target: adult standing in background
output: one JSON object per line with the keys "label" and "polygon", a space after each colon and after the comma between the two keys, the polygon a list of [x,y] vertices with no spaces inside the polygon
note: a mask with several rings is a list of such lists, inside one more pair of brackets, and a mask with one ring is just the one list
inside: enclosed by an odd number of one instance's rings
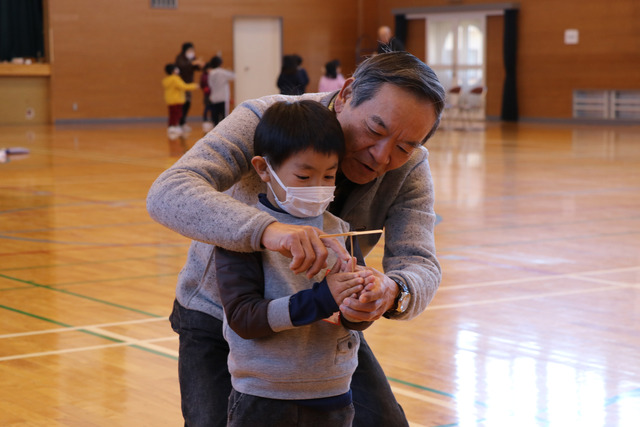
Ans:
{"label": "adult standing in background", "polygon": [[303,68],[304,74],[301,72],[300,67],[302,60],[298,55],[285,55],[283,58],[282,66],[280,75],[278,76],[277,85],[282,95],[300,95],[304,93],[306,85],[308,84],[308,77]]}
{"label": "adult standing in background", "polygon": [[303,61],[302,57],[296,54],[292,55],[296,61],[297,71],[298,76],[301,86],[301,94],[306,93],[309,82],[310,81],[306,70],[302,65]]}
{"label": "adult standing in background", "polygon": [[[175,62],[180,71],[180,76],[185,83],[194,83],[194,72],[201,69],[204,65],[204,61],[196,57],[194,46],[192,42],[184,42],[181,48],[181,52],[176,57]],[[186,123],[187,116],[191,105],[191,92],[186,92],[186,101],[183,105],[182,114],[179,124],[184,132],[190,131],[190,127]]]}
{"label": "adult standing in background", "polygon": [[404,51],[405,48],[402,42],[394,36],[389,26],[381,26],[378,30],[378,42],[377,53]]}
{"label": "adult standing in background", "polygon": [[[434,229],[435,224],[434,191],[425,143],[436,130],[444,107],[445,91],[433,70],[413,55],[405,52],[392,52],[374,56],[362,62],[338,92],[301,95],[300,99],[317,100],[334,112],[344,132],[346,149],[336,180],[336,195],[328,210],[346,221],[356,230],[385,230],[383,272],[371,269],[380,279],[380,289],[364,301],[345,299],[339,310],[356,321],[374,321],[383,316],[392,319],[409,320],[420,314],[433,298],[441,280],[441,270],[435,254]],[[178,368],[185,425],[193,426],[225,426],[231,382],[227,366],[229,347],[222,334],[223,311],[218,293],[214,254],[217,246],[235,252],[275,251],[292,258],[291,270],[312,277],[323,268],[328,255],[327,242],[319,238],[322,230],[279,223],[273,217],[250,206],[260,192],[266,192],[266,186],[252,170],[253,142],[256,127],[265,110],[275,102],[291,100],[287,96],[273,95],[242,103],[212,131],[200,140],[153,183],[147,198],[147,209],[154,220],[192,240],[186,264],[179,274],[171,322],[173,328],[180,336]],[[394,397],[385,374],[362,335],[357,367],[352,380],[356,427],[408,426],[404,412]],[[365,256],[373,249],[380,235],[359,236],[358,242]]]}

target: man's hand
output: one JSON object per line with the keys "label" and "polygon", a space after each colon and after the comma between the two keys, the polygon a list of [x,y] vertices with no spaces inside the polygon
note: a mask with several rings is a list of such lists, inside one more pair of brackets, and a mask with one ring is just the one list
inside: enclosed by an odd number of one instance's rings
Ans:
{"label": "man's hand", "polygon": [[348,261],[351,257],[340,242],[334,238],[326,238],[320,239],[319,235],[325,233],[316,227],[291,225],[275,222],[268,225],[262,236],[262,245],[269,250],[275,251],[292,259],[289,268],[296,274],[304,272],[310,278],[326,267],[326,261],[328,254],[327,248],[332,249],[340,260]]}
{"label": "man's hand", "polygon": [[358,298],[349,298],[345,299],[340,308],[344,315],[351,319],[358,321],[374,321],[378,319],[393,306],[396,297],[398,293],[398,285],[391,279],[382,273],[373,268],[367,267],[366,270],[374,273],[365,280],[365,288],[360,294]]}

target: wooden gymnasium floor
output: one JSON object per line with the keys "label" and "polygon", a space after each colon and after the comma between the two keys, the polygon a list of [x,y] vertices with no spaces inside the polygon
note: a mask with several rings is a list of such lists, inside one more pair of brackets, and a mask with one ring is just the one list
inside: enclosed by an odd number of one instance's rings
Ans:
{"label": "wooden gymnasium floor", "polygon": [[[379,321],[366,334],[413,426],[640,426],[640,126],[491,125],[468,131],[443,130],[429,143],[440,221],[436,228],[437,250],[444,272],[441,288],[427,311],[412,322]],[[3,127],[0,131],[0,146],[28,147],[31,155],[0,166],[0,426],[176,426],[181,424],[177,370],[177,340],[167,321],[173,299],[175,279],[185,259],[189,241],[151,221],[145,209],[145,195],[152,181],[201,136],[195,131],[184,141],[168,142],[161,124],[60,127]],[[380,250],[368,257],[369,265],[379,266]]]}

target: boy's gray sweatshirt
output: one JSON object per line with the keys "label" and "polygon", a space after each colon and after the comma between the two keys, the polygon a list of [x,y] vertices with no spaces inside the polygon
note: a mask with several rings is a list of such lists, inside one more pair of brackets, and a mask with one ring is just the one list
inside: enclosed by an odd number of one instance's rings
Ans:
{"label": "boy's gray sweatshirt", "polygon": [[[264,297],[271,300],[268,309],[269,324],[277,326],[278,333],[265,338],[243,339],[232,330],[224,317],[224,336],[230,347],[228,363],[234,389],[243,393],[273,399],[315,399],[341,395],[349,390],[351,377],[357,365],[357,353],[359,345],[359,333],[347,329],[341,325],[321,320],[305,326],[293,327],[288,310],[290,296],[304,289],[309,289],[314,282],[320,282],[326,273],[325,269],[309,280],[304,274],[295,275],[289,268],[290,259],[276,252],[263,251],[261,255],[264,275]],[[318,227],[328,233],[341,233],[349,231],[349,225],[329,213],[313,218],[296,218],[284,213],[278,213],[258,203],[258,208],[273,215],[276,220],[285,223]],[[328,262],[331,266],[336,259],[334,255]]]}

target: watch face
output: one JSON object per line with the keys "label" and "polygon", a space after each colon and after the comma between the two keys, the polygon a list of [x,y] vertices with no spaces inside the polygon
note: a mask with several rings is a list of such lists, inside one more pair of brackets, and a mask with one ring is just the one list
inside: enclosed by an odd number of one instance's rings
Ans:
{"label": "watch face", "polygon": [[400,298],[398,302],[398,304],[397,311],[401,313],[405,312],[407,309],[411,298],[411,294],[409,293],[403,293]]}

